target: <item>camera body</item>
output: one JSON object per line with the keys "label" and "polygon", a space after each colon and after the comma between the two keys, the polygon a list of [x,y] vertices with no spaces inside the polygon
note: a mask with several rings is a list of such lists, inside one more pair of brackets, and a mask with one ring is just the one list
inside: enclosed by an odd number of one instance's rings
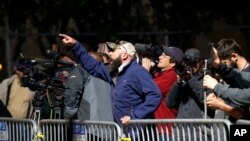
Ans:
{"label": "camera body", "polygon": [[193,71],[193,67],[195,67],[196,63],[201,60],[199,59],[196,58],[196,59],[188,57],[185,57],[182,62],[182,63],[176,66],[176,71],[178,75],[183,75],[191,73],[191,75]]}
{"label": "camera body", "polygon": [[134,46],[138,55],[138,58],[137,59],[139,64],[143,63],[142,62],[142,58],[146,57],[147,58],[151,60],[151,73],[153,73],[157,71],[158,71],[157,65],[156,64],[158,63],[159,57],[162,53],[163,51],[162,47],[157,45],[151,44],[145,44],[139,43],[135,43]]}
{"label": "camera body", "polygon": [[[73,69],[76,65],[76,64],[71,63],[62,61],[60,57],[60,54],[56,52],[52,52],[48,55],[50,59],[30,59],[22,58],[16,61],[16,67],[17,71],[23,72],[23,76],[21,80],[21,86],[30,88],[31,90],[35,91],[34,99],[33,99],[32,103],[34,107],[35,111],[43,111],[44,105],[47,102],[44,102],[45,98],[52,102],[49,106],[54,109],[56,115],[54,116],[61,118],[61,113],[64,105],[64,100],[63,102],[64,97],[63,92],[64,94],[64,82],[63,84],[65,77],[65,71],[69,71]],[[48,113],[44,113],[44,117],[47,118]]]}
{"label": "camera body", "polygon": [[16,69],[21,72],[23,72],[23,76],[21,81],[21,85],[24,87],[28,87],[32,90],[40,90],[45,89],[49,87],[56,87],[63,88],[63,81],[64,77],[62,71],[63,70],[73,68],[76,64],[65,62],[61,60],[60,61],[60,57],[59,53],[55,53],[53,52],[49,55],[50,59],[30,59],[22,58],[17,61],[16,65]]}

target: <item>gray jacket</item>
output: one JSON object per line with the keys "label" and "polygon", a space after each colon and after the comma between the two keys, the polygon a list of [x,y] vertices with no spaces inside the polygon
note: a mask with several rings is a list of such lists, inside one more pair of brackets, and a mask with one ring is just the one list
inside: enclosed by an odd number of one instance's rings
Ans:
{"label": "gray jacket", "polygon": [[92,76],[87,73],[81,66],[76,66],[69,74],[69,75],[65,81],[64,104],[65,105],[64,112],[64,117],[65,119],[69,119],[90,120],[109,121],[113,121],[113,116],[112,111],[110,91],[111,89],[109,83],[106,82],[98,78]]}
{"label": "gray jacket", "polygon": [[109,84],[105,81],[96,77],[90,75],[88,78],[88,79],[85,84],[85,88],[84,91],[83,96],[80,103],[80,107],[78,110],[77,114],[77,118],[83,120],[88,120],[107,121],[114,121],[113,116],[112,108],[111,95],[111,88]]}
{"label": "gray jacket", "polygon": [[[230,85],[224,84],[220,84],[220,83],[215,86],[214,91],[220,97],[224,99],[232,102],[240,106],[250,106],[250,72],[246,72],[240,71],[239,70],[223,66],[221,68],[220,66],[220,71],[224,73],[224,78],[226,77],[227,80],[230,80]],[[239,87],[232,87],[232,85],[236,85]],[[233,83],[235,84],[232,84]]]}
{"label": "gray jacket", "polygon": [[243,89],[241,88],[231,88],[230,85],[224,84],[224,85],[219,83],[215,86],[214,91],[217,95],[223,99],[230,101],[240,106],[250,106],[250,87],[248,88]]}

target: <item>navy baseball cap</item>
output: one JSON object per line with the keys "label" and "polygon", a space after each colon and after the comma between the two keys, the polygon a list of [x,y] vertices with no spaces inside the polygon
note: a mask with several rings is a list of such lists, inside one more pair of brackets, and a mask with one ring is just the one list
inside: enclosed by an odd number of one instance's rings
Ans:
{"label": "navy baseball cap", "polygon": [[184,53],[183,52],[180,48],[176,47],[169,47],[163,46],[163,52],[167,55],[171,57],[175,60],[177,64],[180,64],[183,60],[185,57]]}

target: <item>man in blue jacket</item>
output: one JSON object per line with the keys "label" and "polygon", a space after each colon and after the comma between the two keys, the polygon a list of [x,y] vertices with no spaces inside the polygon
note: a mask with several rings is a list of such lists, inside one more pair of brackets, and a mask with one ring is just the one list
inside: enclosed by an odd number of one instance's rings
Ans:
{"label": "man in blue jacket", "polygon": [[135,61],[134,57],[136,52],[134,46],[130,43],[125,41],[120,43],[113,46],[112,47],[113,50],[109,52],[112,62],[118,64],[118,71],[116,75],[116,79],[114,83],[109,71],[108,67],[102,63],[97,61],[92,57],[88,53],[86,49],[76,40],[71,37],[64,34],[59,34],[59,37],[61,37],[63,45],[71,48],[75,56],[83,67],[85,69],[92,75],[100,78],[110,83],[112,88],[111,92],[112,100],[112,107],[115,121],[120,125],[124,124],[124,125],[128,124],[131,119],[145,119],[152,118],[155,110],[158,106],[161,100],[161,94],[159,89],[153,80],[150,74],[140,65]]}

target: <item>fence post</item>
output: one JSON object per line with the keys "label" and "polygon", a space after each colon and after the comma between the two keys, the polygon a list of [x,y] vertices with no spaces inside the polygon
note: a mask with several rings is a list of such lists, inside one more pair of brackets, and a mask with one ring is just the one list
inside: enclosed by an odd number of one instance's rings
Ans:
{"label": "fence post", "polygon": [[12,66],[11,62],[12,60],[12,56],[10,42],[10,35],[9,26],[9,22],[8,15],[6,14],[4,19],[5,25],[5,56],[7,67],[6,65],[7,70],[7,74],[9,78],[12,74],[12,69],[11,65]]}

